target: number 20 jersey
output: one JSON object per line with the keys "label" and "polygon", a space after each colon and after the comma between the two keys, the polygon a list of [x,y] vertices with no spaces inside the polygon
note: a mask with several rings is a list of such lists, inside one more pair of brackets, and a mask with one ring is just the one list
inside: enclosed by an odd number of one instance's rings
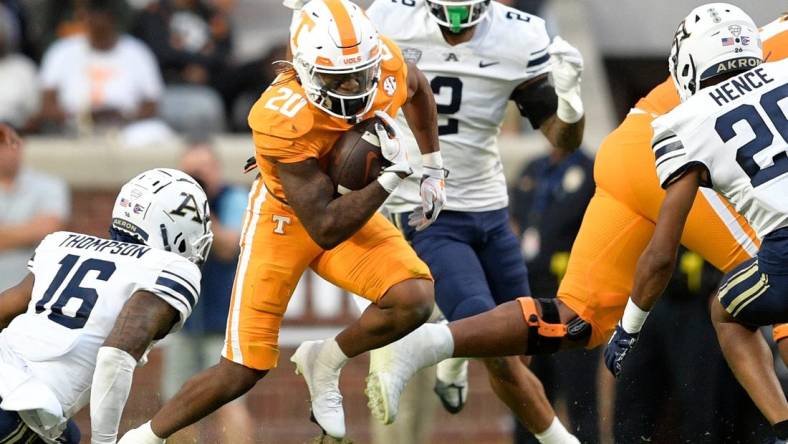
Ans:
{"label": "number 20 jersey", "polygon": [[159,297],[178,311],[180,319],[173,330],[179,329],[191,313],[199,294],[201,273],[196,265],[177,254],[140,245],[114,241],[71,232],[57,232],[47,236],[39,245],[27,267],[35,278],[31,301],[26,312],[15,318],[7,328],[0,333],[0,363],[14,367],[48,386],[60,403],[66,419],[88,404],[97,351],[110,333],[121,310],[136,291],[147,291]]}
{"label": "number 20 jersey", "polygon": [[703,185],[713,188],[729,200],[738,212],[744,216],[761,238],[773,231],[788,225],[788,58],[777,62],[766,63],[716,85],[704,88],[672,111],[652,121],[654,132],[653,145],[658,176],[663,188],[680,177],[689,168],[700,164],[708,170],[711,182]]}
{"label": "number 20 jersey", "polygon": [[[507,104],[514,89],[523,82],[546,73],[552,68],[547,48],[550,42],[543,19],[492,1],[487,16],[478,24],[470,41],[452,47],[446,42],[437,23],[431,18],[424,0],[376,0],[366,12],[381,33],[389,37],[399,46],[406,61],[416,64],[429,80],[438,107],[440,147],[445,166],[450,172],[446,182],[447,202],[446,209],[460,211],[490,211],[508,206],[507,188],[499,153],[497,141]],[[420,167],[416,172],[397,189],[385,206],[393,212],[411,211],[419,202]],[[407,146],[410,159],[420,159],[416,143],[401,113],[398,122],[403,130],[403,143]]]}

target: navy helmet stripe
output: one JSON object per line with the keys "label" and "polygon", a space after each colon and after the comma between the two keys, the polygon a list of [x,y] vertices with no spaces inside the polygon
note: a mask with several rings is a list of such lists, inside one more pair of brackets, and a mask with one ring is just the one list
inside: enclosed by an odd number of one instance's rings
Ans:
{"label": "navy helmet stripe", "polygon": [[193,308],[196,302],[196,295],[184,286],[174,280],[162,276],[157,279],[156,284],[157,285],[168,288],[176,292],[184,297],[188,301],[190,306]]}

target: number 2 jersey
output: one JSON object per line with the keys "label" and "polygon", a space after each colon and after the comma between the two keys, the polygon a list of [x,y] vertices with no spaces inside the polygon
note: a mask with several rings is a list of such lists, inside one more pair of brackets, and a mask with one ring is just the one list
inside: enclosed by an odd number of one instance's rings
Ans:
{"label": "number 2 jersey", "polygon": [[[549,72],[551,65],[547,48],[550,42],[543,19],[492,1],[487,16],[478,24],[470,41],[453,46],[446,42],[437,23],[431,18],[424,0],[376,0],[366,12],[381,33],[386,35],[399,45],[406,61],[417,65],[429,80],[436,100],[439,117],[440,150],[446,167],[451,171],[446,181],[447,203],[445,209],[460,211],[489,211],[508,206],[507,188],[498,148],[497,141],[507,104],[515,88],[524,82]],[[393,212],[411,211],[419,202],[420,161],[414,163],[415,173],[399,187],[385,205]],[[420,159],[416,143],[401,113],[398,122],[411,159]]]}
{"label": "number 2 jersey", "polygon": [[31,301],[26,312],[18,316],[0,334],[0,395],[3,409],[18,410],[12,406],[26,403],[27,410],[47,407],[52,414],[51,404],[38,405],[36,400],[20,400],[27,380],[43,383],[56,398],[63,412],[60,424],[36,424],[36,415],[21,415],[30,427],[44,436],[89,403],[91,384],[98,350],[110,333],[118,316],[126,303],[138,290],[155,294],[178,311],[180,318],[173,331],[179,329],[191,313],[198,300],[201,274],[196,265],[177,254],[140,245],[121,242],[70,232],[57,232],[47,236],[38,246],[27,267],[35,278]]}
{"label": "number 2 jersey", "polygon": [[705,88],[670,112],[652,121],[654,132],[653,143],[657,172],[661,185],[666,188],[689,168],[700,165],[708,169],[710,181],[704,185],[714,189],[727,198],[739,213],[743,215],[761,238],[773,231],[788,225],[788,60],[763,64],[716,85]]}

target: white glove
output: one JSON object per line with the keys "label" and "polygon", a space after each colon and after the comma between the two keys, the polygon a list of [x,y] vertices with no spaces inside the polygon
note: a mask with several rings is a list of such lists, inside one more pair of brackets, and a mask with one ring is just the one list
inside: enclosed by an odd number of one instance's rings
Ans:
{"label": "white glove", "polygon": [[388,193],[392,193],[396,188],[405,178],[413,173],[407,157],[407,150],[400,144],[400,131],[395,121],[387,114],[381,111],[376,111],[374,115],[383,121],[384,125],[376,123],[375,128],[380,144],[382,156],[392,164],[382,170],[378,181],[381,185]]}
{"label": "white glove", "polygon": [[557,116],[566,123],[574,123],[580,120],[584,114],[583,104],[580,94],[580,86],[583,67],[583,57],[579,51],[559,36],[556,36],[548,47],[548,51],[553,61],[552,76],[555,92],[559,99],[558,103]]}
{"label": "white glove", "polygon": [[149,421],[137,428],[129,430],[120,440],[117,444],[165,444],[166,439],[160,438],[154,434],[151,428],[150,421]]}
{"label": "white glove", "polygon": [[423,171],[420,186],[421,206],[418,207],[409,215],[408,226],[415,227],[416,231],[422,231],[434,222],[445,205],[446,201],[445,183],[446,171],[443,167],[442,158],[440,152],[434,152],[422,156]]}

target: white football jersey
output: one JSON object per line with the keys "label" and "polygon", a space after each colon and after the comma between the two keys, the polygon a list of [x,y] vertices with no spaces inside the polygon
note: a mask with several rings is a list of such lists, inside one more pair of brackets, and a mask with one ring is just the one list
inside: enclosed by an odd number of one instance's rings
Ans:
{"label": "white football jersey", "polygon": [[[447,203],[446,209],[462,211],[487,211],[506,207],[508,203],[507,188],[497,144],[497,140],[507,104],[514,89],[523,82],[550,71],[551,63],[547,50],[550,40],[542,19],[492,1],[487,16],[478,24],[470,41],[454,46],[446,43],[436,22],[431,19],[424,0],[376,0],[366,12],[380,32],[393,40],[401,49],[406,61],[416,64],[430,82],[437,103],[439,119],[440,148],[445,166],[450,172],[446,181]],[[412,211],[419,202],[420,153],[401,111],[398,122],[404,133],[402,142],[408,146],[409,156],[417,171],[394,192],[385,205],[393,212]]]}
{"label": "white football jersey", "polygon": [[[91,384],[98,350],[110,333],[121,310],[136,291],[147,291],[163,299],[180,313],[180,320],[173,330],[180,328],[198,301],[201,273],[196,265],[177,254],[140,245],[119,242],[71,232],[56,232],[48,236],[40,243],[27,267],[35,278],[31,301],[26,312],[16,318],[0,334],[0,364],[10,365],[47,386],[59,401],[65,420],[89,403]],[[9,392],[14,387],[4,387]]]}
{"label": "white football jersey", "polygon": [[761,238],[774,230],[788,226],[788,59],[771,63],[765,63],[719,84],[705,88],[670,112],[652,121],[654,132],[653,146],[658,176],[664,188],[694,165],[702,165],[709,171],[711,183],[707,184],[728,199],[738,212],[744,216]]}

